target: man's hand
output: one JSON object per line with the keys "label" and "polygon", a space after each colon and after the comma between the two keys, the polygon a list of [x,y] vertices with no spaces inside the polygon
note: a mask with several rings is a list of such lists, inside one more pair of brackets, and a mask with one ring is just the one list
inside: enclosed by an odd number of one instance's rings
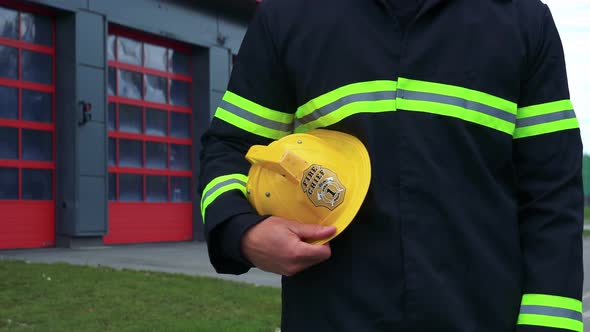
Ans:
{"label": "man's hand", "polygon": [[328,259],[331,255],[329,244],[323,245],[314,245],[304,242],[329,238],[336,232],[336,228],[332,226],[327,227],[315,225],[308,225],[276,217],[269,217],[246,232],[242,238],[241,246],[243,254],[253,264],[260,269],[287,276],[291,276],[299,272]]}

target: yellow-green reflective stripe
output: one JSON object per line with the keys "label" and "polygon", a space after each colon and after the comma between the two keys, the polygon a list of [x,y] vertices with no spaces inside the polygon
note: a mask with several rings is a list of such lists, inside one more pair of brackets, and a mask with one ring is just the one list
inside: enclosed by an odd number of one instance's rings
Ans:
{"label": "yellow-green reflective stripe", "polygon": [[558,317],[541,315],[529,314],[521,314],[518,318],[517,325],[530,325],[547,327],[556,328],[566,329],[578,332],[583,332],[583,322],[571,319]]}
{"label": "yellow-green reflective stripe", "polygon": [[516,139],[523,138],[545,134],[551,133],[559,131],[571,129],[575,129],[579,128],[579,124],[577,118],[571,118],[562,120],[535,125],[524,127],[516,128],[514,132],[514,138]]}
{"label": "yellow-green reflective stripe", "polygon": [[218,107],[215,114],[215,117],[233,125],[241,129],[256,135],[271,139],[278,139],[283,137],[291,133],[290,131],[285,131],[274,129],[269,128],[242,118],[220,107]]}
{"label": "yellow-green reflective stripe", "polygon": [[541,294],[524,294],[521,303],[523,305],[547,306],[565,309],[573,310],[578,312],[582,312],[582,302],[579,300],[571,298],[553,295]]}
{"label": "yellow-green reflective stripe", "polygon": [[517,107],[516,103],[504,99],[493,95],[475,90],[465,88],[446,84],[409,79],[403,78],[399,78],[398,83],[398,89],[421,92],[425,92],[448,96],[455,97],[484,104],[515,115],[516,113]]}
{"label": "yellow-green reflective stripe", "polygon": [[[341,113],[344,106],[354,104],[356,108],[360,108],[359,106],[361,102],[369,102],[388,101],[392,111],[395,110],[396,91],[380,91],[378,92],[368,92],[350,95],[324,106],[301,118],[296,118],[295,123],[295,127],[296,127],[310,123],[328,115],[331,113]],[[352,114],[358,113],[357,111]],[[352,115],[351,113],[346,116]]]}
{"label": "yellow-green reflective stripe", "polygon": [[569,99],[563,100],[541,104],[529,106],[527,107],[519,108],[517,112],[517,118],[520,119],[535,116],[556,112],[569,110],[573,110],[573,105]]}
{"label": "yellow-green reflective stripe", "polygon": [[337,110],[308,123],[299,126],[295,128],[295,132],[298,133],[306,132],[310,130],[335,124],[345,118],[355,114],[364,113],[373,113],[392,112],[396,110],[395,99],[390,100],[366,101],[357,102],[345,105]]}
{"label": "yellow-green reflective stripe", "polygon": [[297,118],[302,118],[320,108],[337,101],[342,98],[352,95],[372,92],[389,91],[396,91],[396,81],[386,80],[377,80],[375,81],[359,82],[346,85],[324,94],[311,100],[305,104],[299,107],[295,114]]}
{"label": "yellow-green reflective stripe", "polygon": [[397,98],[397,108],[410,111],[423,112],[447,116],[478,124],[512,135],[515,127],[514,123],[509,122],[487,114],[475,111],[458,106],[428,101],[407,100],[402,98]]}
{"label": "yellow-green reflective stripe", "polygon": [[286,124],[290,124],[293,120],[293,114],[281,112],[267,108],[249,100],[238,95],[228,90],[224,95],[223,100],[236,106],[251,113],[253,113],[263,118],[282,123]]}
{"label": "yellow-green reflective stripe", "polygon": [[201,201],[200,207],[202,216],[203,223],[205,223],[205,212],[207,207],[216,199],[221,195],[231,190],[240,190],[246,197],[246,190],[247,176],[242,174],[231,174],[229,175],[221,176],[214,179],[207,185],[203,191],[203,195]]}

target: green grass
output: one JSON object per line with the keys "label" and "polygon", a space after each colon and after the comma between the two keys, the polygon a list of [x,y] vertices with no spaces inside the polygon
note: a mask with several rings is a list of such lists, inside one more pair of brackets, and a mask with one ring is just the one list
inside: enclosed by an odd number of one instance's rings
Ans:
{"label": "green grass", "polygon": [[111,269],[104,267],[84,267],[65,264],[29,264],[24,262],[0,260],[0,331],[200,331],[262,331],[273,332],[280,324],[280,289],[254,286],[209,278],[172,274]]}
{"label": "green grass", "polygon": [[590,223],[590,207],[584,207],[584,219],[586,223]]}

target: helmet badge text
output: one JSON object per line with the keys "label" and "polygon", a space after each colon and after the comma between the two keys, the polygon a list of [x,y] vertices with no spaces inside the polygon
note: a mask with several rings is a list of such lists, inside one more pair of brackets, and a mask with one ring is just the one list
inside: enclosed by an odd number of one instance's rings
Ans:
{"label": "helmet badge text", "polygon": [[315,163],[305,170],[301,182],[302,189],[313,204],[317,207],[321,206],[333,210],[343,202],[346,190],[344,186],[338,178],[336,173]]}

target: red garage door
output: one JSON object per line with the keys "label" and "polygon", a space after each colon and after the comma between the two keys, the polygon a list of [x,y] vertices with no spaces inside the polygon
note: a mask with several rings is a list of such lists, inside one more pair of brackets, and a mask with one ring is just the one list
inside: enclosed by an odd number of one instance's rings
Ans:
{"label": "red garage door", "polygon": [[117,27],[110,27],[108,42],[109,72],[109,98],[109,230],[103,241],[108,244],[192,240],[192,207],[191,203],[192,181],[192,102],[191,97],[192,77],[190,73],[189,47]]}
{"label": "red garage door", "polygon": [[11,248],[22,248],[54,246],[55,236],[55,124],[54,72],[55,32],[53,18],[46,13],[27,7],[12,8],[0,6],[0,249]]}

